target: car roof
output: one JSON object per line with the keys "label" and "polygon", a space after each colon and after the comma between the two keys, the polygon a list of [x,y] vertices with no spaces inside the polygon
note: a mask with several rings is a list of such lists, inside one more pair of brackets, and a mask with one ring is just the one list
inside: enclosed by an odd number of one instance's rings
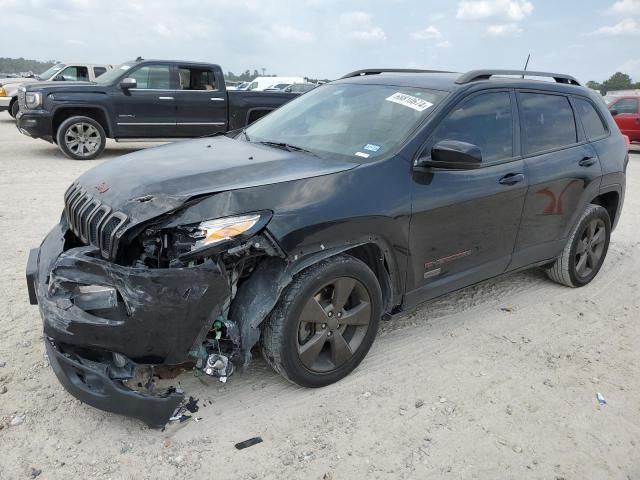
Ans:
{"label": "car roof", "polygon": [[[391,85],[405,87],[421,88],[446,91],[450,92],[461,89],[479,85],[494,88],[516,88],[546,90],[564,93],[584,93],[590,89],[579,85],[576,80],[572,77],[561,74],[543,74],[546,75],[558,75],[559,81],[528,78],[518,78],[509,73],[510,76],[499,76],[503,74],[487,77],[487,71],[477,71],[477,79],[474,79],[473,71],[465,74],[453,72],[394,70],[364,70],[350,74],[332,83],[368,84]],[[497,70],[494,72],[507,72]],[[576,83],[563,83],[565,81]]]}
{"label": "car roof", "polygon": [[169,63],[178,65],[191,66],[189,65],[201,66],[220,67],[218,64],[208,63],[209,62],[195,61],[175,60],[167,59],[143,59],[139,60],[132,60],[123,63],[139,64],[148,63]]}

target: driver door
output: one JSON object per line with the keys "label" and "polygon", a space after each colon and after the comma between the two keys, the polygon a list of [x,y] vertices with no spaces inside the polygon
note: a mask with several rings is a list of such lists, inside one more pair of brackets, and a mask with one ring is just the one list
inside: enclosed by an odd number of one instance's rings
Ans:
{"label": "driver door", "polygon": [[127,78],[132,78],[136,80],[136,88],[123,89],[118,86],[114,89],[113,103],[115,111],[117,133],[116,138],[169,138],[176,137],[176,114],[175,91],[172,85],[175,85],[174,70],[170,64],[160,64],[145,64],[128,73]]}
{"label": "driver door", "polygon": [[421,171],[413,171],[412,212],[409,240],[410,255],[405,302],[409,305],[417,304],[448,292],[503,273],[509,264],[516,240],[527,188],[523,162],[518,156],[516,137],[518,125],[514,94],[509,91],[493,91],[473,95],[460,101],[440,123],[423,148],[421,157],[429,157],[432,146],[443,140],[452,140],[470,143],[479,147],[482,153],[482,162],[478,168],[464,170],[429,167]]}

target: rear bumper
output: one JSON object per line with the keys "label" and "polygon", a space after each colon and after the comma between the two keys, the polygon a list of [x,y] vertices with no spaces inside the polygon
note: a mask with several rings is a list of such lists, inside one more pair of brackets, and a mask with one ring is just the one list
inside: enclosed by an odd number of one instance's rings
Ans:
{"label": "rear bumper", "polygon": [[38,113],[27,113],[20,111],[16,118],[16,125],[19,131],[23,134],[33,138],[40,138],[52,143],[53,143],[53,135],[51,118],[48,113],[44,114]]}
{"label": "rear bumper", "polygon": [[[208,262],[196,267],[168,269],[153,269],[121,266],[101,259],[94,247],[65,248],[67,228],[63,222],[52,230],[39,248],[31,251],[27,265],[26,278],[30,302],[38,304],[43,322],[47,349],[54,372],[65,388],[78,399],[97,408],[138,418],[151,426],[158,427],[166,422],[184,396],[176,392],[142,393],[129,389],[124,382],[133,377],[138,367],[152,365],[174,365],[193,360],[189,353],[199,348],[230,294],[228,280],[215,263]],[[73,304],[77,285],[96,285],[117,289],[117,303],[115,307],[86,311]],[[113,354],[119,354],[127,360],[125,367],[116,367]]]}

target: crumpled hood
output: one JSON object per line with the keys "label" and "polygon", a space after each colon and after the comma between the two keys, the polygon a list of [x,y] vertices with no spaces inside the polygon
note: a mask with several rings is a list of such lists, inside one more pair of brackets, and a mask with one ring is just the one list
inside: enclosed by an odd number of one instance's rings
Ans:
{"label": "crumpled hood", "polygon": [[303,179],[345,171],[356,167],[357,163],[321,159],[307,154],[287,151],[248,142],[234,140],[224,136],[218,136],[178,142],[163,146],[143,150],[105,162],[80,176],[77,181],[86,191],[113,209],[123,212],[136,223],[155,217],[178,207],[191,198],[213,193]]}

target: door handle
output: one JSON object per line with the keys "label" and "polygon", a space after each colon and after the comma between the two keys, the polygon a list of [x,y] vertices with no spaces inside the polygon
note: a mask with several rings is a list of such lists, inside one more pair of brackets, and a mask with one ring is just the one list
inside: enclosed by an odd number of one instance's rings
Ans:
{"label": "door handle", "polygon": [[211,97],[210,100],[213,101],[219,101],[223,102],[226,100],[223,98],[215,97]]}
{"label": "door handle", "polygon": [[640,124],[640,117],[639,117],[635,119],[635,122],[639,124]]}
{"label": "door handle", "polygon": [[519,173],[515,174],[511,173],[506,175],[499,180],[499,183],[505,185],[512,185],[516,184],[525,180],[525,178],[524,174]]}
{"label": "door handle", "polygon": [[157,98],[159,98],[159,100],[174,100],[174,97],[170,96],[161,96]]}
{"label": "door handle", "polygon": [[583,159],[579,161],[579,165],[583,167],[589,167],[595,164],[596,163],[596,159],[593,157],[584,157]]}

